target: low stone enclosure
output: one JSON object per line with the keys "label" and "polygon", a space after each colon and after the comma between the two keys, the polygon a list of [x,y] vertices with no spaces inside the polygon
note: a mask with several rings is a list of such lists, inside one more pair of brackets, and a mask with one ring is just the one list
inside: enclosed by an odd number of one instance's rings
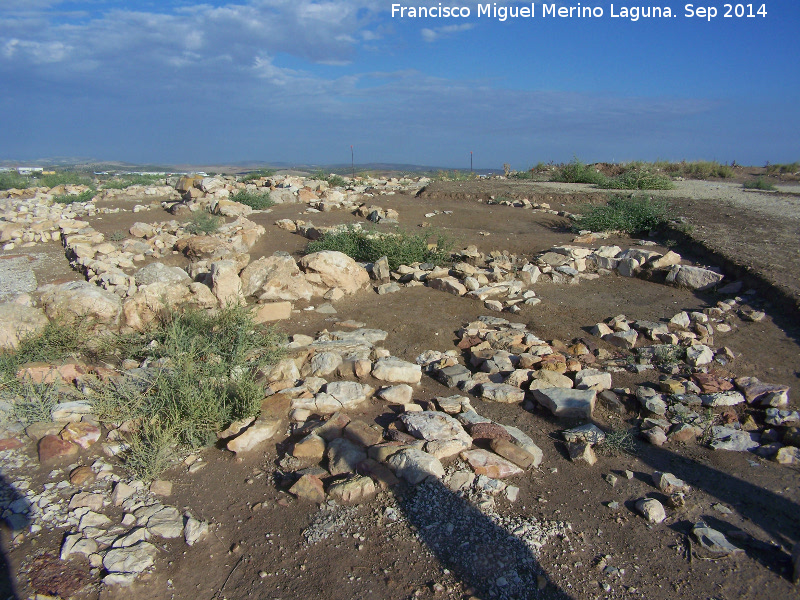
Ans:
{"label": "low stone enclosure", "polygon": [[[221,178],[183,179],[178,185],[146,188],[132,193],[160,199],[133,211],[166,209],[175,214],[207,211],[235,218],[212,233],[197,235],[176,219],[154,224],[135,223],[124,240],[109,241],[84,219],[99,213],[94,204],[55,206],[50,198],[56,193],[80,193],[81,189],[37,191],[30,197],[8,192],[0,229],[7,250],[61,242],[71,266],[87,280],[42,286],[33,294],[18,294],[0,305],[0,346],[9,352],[52,319],[87,319],[100,328],[119,332],[146,331],[164,310],[211,309],[234,305],[250,305],[256,324],[289,320],[298,313],[297,303],[322,302],[322,309],[348,295],[400,293],[416,285],[475,300],[488,313],[464,324],[452,351],[423,351],[413,363],[392,355],[382,345],[389,333],[349,320],[315,336],[290,335],[285,358],[258,374],[266,386],[262,413],[218,431],[219,444],[237,455],[256,452],[269,443],[287,449],[281,460],[284,487],[294,496],[318,503],[358,504],[401,482],[415,487],[436,479],[496,518],[496,497],[514,502],[519,491],[513,480],[554,460],[518,427],[484,417],[471,406],[471,397],[587,422],[561,432],[570,460],[593,465],[604,445],[621,443],[617,433],[604,431],[592,422],[595,411],[622,412],[630,405],[642,414],[637,434],[650,445],[701,444],[716,451],[749,452],[787,466],[800,463],[800,414],[790,406],[790,388],[718,371],[735,357],[723,340],[734,329],[765,318],[762,312],[747,309],[741,283],[729,281],[714,267],[688,264],[675,251],[656,252],[645,241],[628,248],[602,244],[603,235],[582,234],[573,244],[557,246],[530,259],[505,252],[480,253],[474,245],[453,253],[450,267],[414,263],[391,270],[385,258],[364,265],[335,250],[316,252],[296,260],[285,252],[253,259],[248,253],[268,230],[248,219],[253,210],[227,199],[236,189],[271,189],[274,201],[305,203],[312,210],[348,209],[372,221],[397,221],[403,216],[369,205],[369,195],[419,190],[425,181],[369,181],[346,192],[326,188],[323,182],[288,177],[245,184]],[[97,420],[90,398],[62,402],[53,409],[51,422],[26,426],[15,420],[14,398],[2,398],[1,454],[5,473],[16,492],[0,499],[0,507],[15,544],[46,529],[62,532],[61,561],[85,560],[107,585],[128,585],[154,565],[160,552],[157,540],[183,537],[186,544],[204,543],[210,523],[169,504],[170,481],[133,481],[115,461],[127,450],[125,422],[113,429]],[[603,322],[585,324],[592,332],[567,342],[545,342],[525,325],[502,318],[539,303],[537,286],[577,284],[613,274],[701,291],[716,291],[719,300],[700,311],[654,316],[651,322],[613,315]],[[79,390],[87,380],[110,376],[133,377],[149,366],[138,363],[116,367],[73,361],[67,364],[23,364],[17,377]],[[671,473],[658,472],[651,483],[669,499],[640,498],[635,510],[650,523],[660,523],[684,504],[692,488]],[[702,523],[692,529],[697,543],[717,557],[741,551],[720,532]],[[534,552],[569,523],[531,523],[519,535]],[[42,469],[55,468],[41,489],[36,489],[21,451],[35,443]],[[375,402],[394,415],[384,428],[347,414]],[[652,371],[658,383],[627,388],[614,385],[615,373]],[[416,391],[423,378],[433,378],[451,389],[452,395],[418,398]],[[274,225],[315,239],[325,232],[303,222],[283,220]],[[198,473],[219,449],[184,456],[185,470]],[[187,270],[158,262],[175,251],[191,260]],[[536,583],[521,580],[497,597],[515,597],[512,590]],[[735,406],[751,407],[745,418]]]}

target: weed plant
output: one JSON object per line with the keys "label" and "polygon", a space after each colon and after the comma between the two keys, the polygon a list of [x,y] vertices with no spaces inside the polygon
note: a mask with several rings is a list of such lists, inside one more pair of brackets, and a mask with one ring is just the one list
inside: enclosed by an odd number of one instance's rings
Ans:
{"label": "weed plant", "polygon": [[576,220],[574,227],[575,231],[590,230],[595,232],[610,231],[617,231],[630,234],[635,234],[645,232],[662,227],[667,221],[669,217],[669,209],[666,202],[654,200],[647,197],[628,197],[612,196],[606,206],[589,206],[585,208],[585,213]]}
{"label": "weed plant", "polygon": [[606,189],[651,190],[662,190],[673,189],[674,187],[669,177],[657,174],[648,168],[636,165],[617,176],[612,178],[608,178],[603,182],[598,185]]}
{"label": "weed plant", "polygon": [[29,178],[18,174],[18,172],[10,171],[0,173],[0,190],[19,189],[25,189],[29,187],[31,182]]}
{"label": "weed plant", "polygon": [[624,454],[636,455],[636,441],[634,436],[630,430],[612,430],[606,434],[604,441],[596,447],[597,451],[601,454],[608,456],[616,456]]}
{"label": "weed plant", "polygon": [[560,168],[554,176],[553,181],[568,183],[580,183],[600,185],[606,183],[607,179],[604,175],[590,166],[583,163],[575,157],[574,160]]}
{"label": "weed plant", "polygon": [[253,171],[245,175],[242,179],[243,182],[247,182],[252,181],[263,178],[267,178],[271,177],[275,175],[275,171],[270,169],[261,169],[259,170]]}
{"label": "weed plant", "polygon": [[744,189],[760,190],[765,191],[773,191],[777,189],[775,185],[768,181],[764,177],[760,177],[755,180],[746,182],[742,185]]}
{"label": "weed plant", "polygon": [[256,210],[261,210],[269,208],[275,205],[275,203],[270,197],[269,192],[256,192],[245,190],[241,190],[231,197],[231,200],[248,206]]}
{"label": "weed plant", "polygon": [[95,189],[89,189],[79,194],[67,194],[57,195],[53,197],[53,201],[60,204],[84,203],[92,200],[96,193]]}
{"label": "weed plant", "polygon": [[[15,397],[16,416],[24,422],[49,421],[61,394],[71,389],[51,384],[38,385],[15,378],[19,366],[27,362],[42,361],[58,364],[70,357],[98,360],[131,358],[144,365],[134,373],[89,383],[82,396],[93,404],[93,411],[101,422],[118,425],[127,422],[129,431],[125,440],[130,449],[124,456],[125,465],[136,478],[152,479],[167,467],[179,449],[197,448],[215,442],[215,433],[233,421],[258,415],[265,390],[255,377],[259,369],[280,359],[283,354],[284,336],[279,330],[255,325],[246,307],[231,306],[213,313],[191,310],[181,313],[166,313],[147,333],[93,338],[87,325],[52,321],[39,333],[23,339],[17,350],[0,354],[3,396]],[[81,392],[71,391],[80,398]]]}
{"label": "weed plant", "polygon": [[133,185],[147,186],[157,184],[164,184],[166,179],[164,175],[148,175],[130,174],[107,180],[102,183],[103,189],[124,189]]}
{"label": "weed plant", "polygon": [[784,164],[767,164],[766,169],[768,175],[792,174],[796,174],[800,169],[800,162],[796,161],[796,162]]}
{"label": "weed plant", "polygon": [[209,235],[214,233],[218,230],[222,223],[222,219],[202,210],[194,212],[186,227],[187,232],[194,235]]}
{"label": "weed plant", "polygon": [[[449,258],[454,242],[439,231],[428,234],[413,234],[403,231],[396,233],[386,233],[356,229],[346,230],[327,234],[318,240],[310,242],[306,249],[306,254],[326,250],[332,250],[342,252],[357,261],[372,262],[386,255],[391,269],[395,269],[402,264],[421,263],[444,264]],[[428,241],[433,236],[437,241],[430,247]]]}

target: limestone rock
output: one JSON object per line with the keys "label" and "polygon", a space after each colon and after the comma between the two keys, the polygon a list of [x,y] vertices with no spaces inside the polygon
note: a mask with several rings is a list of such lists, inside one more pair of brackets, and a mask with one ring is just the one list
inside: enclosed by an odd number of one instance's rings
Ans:
{"label": "limestone rock", "polygon": [[720,283],[724,277],[723,275],[709,270],[698,267],[676,265],[672,267],[667,275],[666,282],[673,283],[678,286],[687,288],[691,290],[702,291],[710,289]]}
{"label": "limestone rock", "polygon": [[754,449],[759,447],[758,434],[734,429],[722,426],[712,426],[712,440],[710,444],[711,448],[716,450],[745,451]]}
{"label": "limestone rock", "polygon": [[408,362],[392,356],[377,360],[373,368],[372,374],[376,379],[393,383],[398,383],[415,384],[420,382],[422,373],[420,365]]}
{"label": "limestone rock", "polygon": [[317,476],[310,474],[305,474],[289,488],[289,492],[300,498],[303,498],[319,504],[324,502],[326,497],[324,489],[323,483]]}
{"label": "limestone rock", "polygon": [[575,373],[575,387],[578,389],[590,389],[599,392],[612,388],[612,379],[611,374],[606,372],[595,369],[584,369]]}
{"label": "limestone rock", "polygon": [[524,400],[525,392],[517,387],[512,385],[501,383],[485,383],[481,385],[481,398],[487,401],[503,403],[520,403]]}
{"label": "limestone rock", "polygon": [[725,555],[744,551],[742,549],[730,543],[724,535],[720,532],[707,526],[702,520],[693,527],[692,533],[703,548],[712,552]]}
{"label": "limestone rock", "polygon": [[242,284],[238,274],[237,263],[233,260],[219,260],[211,263],[210,270],[212,285],[212,292],[218,300],[222,307],[244,304],[244,297],[242,291]]}
{"label": "limestone rock", "polygon": [[413,485],[420,483],[429,477],[440,479],[445,475],[444,469],[439,460],[435,457],[421,450],[414,448],[406,448],[395,453],[390,456],[387,461],[389,465],[395,472],[397,476],[407,481]]}
{"label": "limestone rock", "polygon": [[209,531],[209,526],[208,522],[199,520],[191,517],[187,519],[184,529],[184,539],[187,545],[192,546],[196,543],[203,540],[207,535]]}
{"label": "limestone rock", "polygon": [[351,473],[355,473],[359,463],[368,457],[362,446],[344,438],[337,438],[330,442],[327,449],[328,471],[333,475],[337,475]]}
{"label": "limestone rock", "polygon": [[116,548],[109,551],[103,559],[103,566],[110,573],[140,573],[153,565],[158,551],[155,546],[147,542],[142,542],[126,548]]}
{"label": "limestone rock", "polygon": [[191,278],[184,270],[179,267],[169,267],[159,262],[154,262],[140,269],[134,273],[134,278],[137,286],[148,285],[155,283],[178,283],[187,285],[191,282]]}
{"label": "limestone rock", "polygon": [[570,459],[574,462],[585,462],[591,466],[597,462],[597,458],[591,443],[581,442],[567,442],[567,448]]}
{"label": "limestone rock", "polygon": [[48,321],[43,310],[14,303],[1,303],[0,308],[0,350],[11,350],[16,349],[21,339],[37,333],[43,329]]}
{"label": "limestone rock", "polygon": [[467,289],[457,278],[450,276],[428,279],[427,282],[428,286],[434,289],[455,295],[462,296],[467,293]]}
{"label": "limestone rock", "polygon": [[49,318],[81,319],[108,325],[117,325],[122,309],[122,302],[120,297],[113,293],[85,281],[75,281],[62,284],[44,286],[41,301]]}
{"label": "limestone rock", "polygon": [[269,257],[263,257],[251,263],[241,272],[240,277],[242,292],[245,296],[255,296],[264,301],[283,301],[310,300],[314,294],[314,288],[306,279],[291,256],[277,254]]}
{"label": "limestone rock", "polygon": [[468,448],[472,443],[472,439],[457,420],[446,413],[435,411],[421,411],[401,414],[400,419],[410,434],[418,438],[428,441],[458,439],[463,441]]}
{"label": "limestone rock", "polygon": [[658,500],[650,498],[645,498],[636,502],[636,508],[647,521],[655,524],[663,522],[666,518],[666,513],[664,507]]}
{"label": "limestone rock", "polygon": [[168,539],[182,537],[184,525],[183,516],[175,507],[166,506],[151,516],[147,521],[146,528],[152,535],[156,535]]}
{"label": "limestone rock", "polygon": [[352,258],[341,252],[324,250],[304,256],[300,261],[300,267],[308,274],[315,274],[319,276],[323,285],[329,288],[339,288],[346,294],[353,294],[369,284],[369,275],[366,269],[355,262]]}
{"label": "limestone rock", "polygon": [[277,432],[281,425],[281,421],[279,420],[261,417],[254,422],[246,431],[227,443],[227,449],[237,454],[251,450],[259,444],[273,437]]}
{"label": "limestone rock", "polygon": [[374,482],[370,477],[357,476],[334,484],[329,488],[329,495],[333,498],[345,503],[357,503],[366,500],[375,495],[376,489]]}
{"label": "limestone rock", "polygon": [[483,475],[495,479],[501,479],[517,475],[523,473],[523,470],[513,463],[498,455],[483,449],[467,450],[460,453],[460,457],[467,462],[477,475]]}
{"label": "limestone rock", "polygon": [[578,390],[558,388],[546,388],[532,391],[534,398],[542,405],[551,411],[554,416],[563,417],[591,418],[593,412],[596,396],[595,390]]}

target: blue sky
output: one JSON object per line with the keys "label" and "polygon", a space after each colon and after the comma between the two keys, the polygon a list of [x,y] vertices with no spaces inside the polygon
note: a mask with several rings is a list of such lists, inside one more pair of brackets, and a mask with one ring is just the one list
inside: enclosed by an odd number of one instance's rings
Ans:
{"label": "blue sky", "polygon": [[[361,0],[116,1],[0,0],[0,159],[23,160],[61,156],[142,162],[217,164],[252,160],[326,164],[349,162],[351,143],[359,163],[386,162],[465,167],[473,150],[476,167],[495,168],[506,162],[521,170],[541,161],[565,161],[577,156],[585,161],[710,159],[755,164],[800,160],[800,41],[800,5],[794,0],[768,2],[765,17],[723,18],[724,3],[702,2],[720,11],[714,20],[685,16],[685,3],[637,4],[672,8],[674,18],[611,18],[611,2],[579,3],[604,10],[603,18],[543,18],[543,3],[533,3],[536,17],[499,20],[478,15],[479,2],[441,2],[443,6],[469,8],[470,18],[392,18],[392,2]],[[404,6],[436,6],[440,3],[418,2]],[[498,6],[532,6],[511,1]]]}

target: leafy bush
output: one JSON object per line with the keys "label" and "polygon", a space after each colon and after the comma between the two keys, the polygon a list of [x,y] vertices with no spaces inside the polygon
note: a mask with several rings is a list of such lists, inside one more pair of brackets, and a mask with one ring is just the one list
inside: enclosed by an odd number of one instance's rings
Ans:
{"label": "leafy bush", "polygon": [[94,410],[101,422],[131,422],[136,426],[128,440],[130,449],[125,458],[125,465],[135,476],[150,479],[168,467],[177,447],[196,448],[210,444],[216,440],[215,433],[233,421],[258,415],[264,395],[264,388],[255,378],[255,372],[262,366],[276,362],[282,356],[284,336],[277,329],[257,327],[246,307],[231,306],[220,310],[215,314],[194,310],[166,315],[153,330],[135,339],[120,340],[126,355],[149,365],[138,380],[130,377],[98,385],[93,398]]}
{"label": "leafy bush", "polygon": [[[353,229],[327,234],[318,240],[310,242],[306,249],[306,254],[326,250],[333,250],[342,252],[357,261],[372,262],[384,256],[388,258],[390,269],[396,269],[400,264],[422,263],[443,264],[448,260],[453,244],[447,237],[437,232],[430,234],[413,234],[403,231],[396,233],[386,233]],[[430,248],[427,241],[435,236],[437,242]]]}
{"label": "leafy bush", "polygon": [[165,175],[150,175],[130,174],[107,180],[102,183],[102,187],[106,189],[124,189],[133,185],[148,186],[156,184],[164,184],[166,179]]}
{"label": "leafy bush", "polygon": [[231,197],[231,200],[248,206],[256,210],[261,210],[269,208],[275,205],[275,202],[271,199],[268,191],[262,192],[256,192],[245,190],[241,190]]}
{"label": "leafy bush", "polygon": [[706,179],[710,177],[727,178],[733,177],[734,173],[733,169],[727,165],[723,165],[715,161],[697,161],[689,163],[681,163],[681,172],[686,176],[701,179]]}
{"label": "leafy bush", "polygon": [[78,173],[67,172],[54,173],[56,174],[43,175],[39,177],[35,185],[51,188],[60,185],[85,185],[92,186],[94,182],[92,178]]}
{"label": "leafy bush", "polygon": [[556,174],[552,180],[567,183],[581,183],[601,185],[607,181],[607,178],[590,166],[583,163],[576,158],[571,162],[563,166]]}
{"label": "leafy bush", "polygon": [[275,171],[270,169],[261,169],[259,170],[253,171],[245,175],[242,179],[243,182],[247,182],[263,178],[268,178],[274,176]]}
{"label": "leafy bush", "polygon": [[454,170],[439,170],[432,178],[443,181],[464,181],[476,179],[477,175],[473,172],[469,172],[462,170],[452,169]]}
{"label": "leafy bush", "polygon": [[626,189],[651,190],[655,189],[662,190],[675,188],[670,179],[671,178],[655,173],[646,167],[636,166],[627,170],[623,173],[615,177],[606,180],[598,185],[607,189]]}
{"label": "leafy bush", "polygon": [[659,228],[665,224],[669,214],[668,205],[662,201],[657,201],[644,197],[632,197],[628,198],[613,196],[605,206],[591,206],[586,208],[586,213],[577,219],[574,226],[575,230],[590,230],[595,232],[606,231],[618,231],[630,234],[634,234]]}
{"label": "leafy bush", "polygon": [[768,191],[773,191],[777,189],[776,186],[762,177],[760,177],[755,180],[746,182],[742,185],[744,189],[750,189]]}
{"label": "leafy bush", "polygon": [[27,189],[30,185],[30,179],[12,171],[0,173],[0,190],[17,189]]}
{"label": "leafy bush", "polygon": [[210,214],[201,210],[193,213],[192,217],[186,226],[186,231],[193,235],[212,234],[218,230],[222,223],[222,219],[216,216]]}
{"label": "leafy bush", "polygon": [[79,194],[67,194],[57,195],[53,197],[53,201],[60,204],[84,203],[91,201],[97,192],[93,189],[89,189]]}
{"label": "leafy bush", "polygon": [[796,162],[784,164],[767,164],[766,169],[768,175],[777,174],[792,174],[797,173],[800,169],[800,162]]}

